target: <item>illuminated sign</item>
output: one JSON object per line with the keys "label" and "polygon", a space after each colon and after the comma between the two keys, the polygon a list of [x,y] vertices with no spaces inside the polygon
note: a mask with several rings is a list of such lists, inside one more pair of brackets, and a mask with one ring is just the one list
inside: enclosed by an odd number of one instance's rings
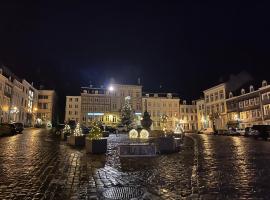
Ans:
{"label": "illuminated sign", "polygon": [[103,116],[105,114],[103,113],[97,113],[93,112],[95,113],[89,113],[86,115],[91,116]]}
{"label": "illuminated sign", "polygon": [[142,113],[135,113],[135,115],[142,115]]}

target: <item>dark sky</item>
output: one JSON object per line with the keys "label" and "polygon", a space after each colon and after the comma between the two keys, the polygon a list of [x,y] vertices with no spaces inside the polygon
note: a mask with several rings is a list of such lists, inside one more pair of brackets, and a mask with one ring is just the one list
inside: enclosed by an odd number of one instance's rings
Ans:
{"label": "dark sky", "polygon": [[78,3],[84,1],[72,1],[73,3],[60,3],[60,1],[26,3],[22,1],[18,3],[0,3],[0,60],[14,71],[18,75],[38,84],[42,84],[49,88],[56,88],[61,96],[75,93],[79,91],[79,87],[91,84],[103,84],[112,78],[121,83],[135,83],[140,76],[146,91],[157,89],[161,83],[169,91],[178,92],[184,98],[191,99],[199,97],[200,91],[212,85],[228,78],[230,74],[236,74],[242,71],[248,72],[256,79],[269,79],[269,74],[265,73],[270,66],[270,25],[269,3],[244,2],[235,1],[231,4],[224,4],[219,1],[215,3],[199,3],[192,1],[173,1],[164,3],[168,1],[143,1],[121,1],[96,1],[99,3]]}

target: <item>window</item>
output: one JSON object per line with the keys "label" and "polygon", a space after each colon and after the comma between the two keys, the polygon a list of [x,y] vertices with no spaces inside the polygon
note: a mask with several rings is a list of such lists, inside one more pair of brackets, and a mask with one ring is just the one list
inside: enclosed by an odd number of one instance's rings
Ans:
{"label": "window", "polygon": [[254,99],[250,99],[249,102],[250,106],[254,106],[254,102],[255,104]]}
{"label": "window", "polygon": [[73,114],[72,113],[72,111],[69,111],[69,115]]}
{"label": "window", "polygon": [[214,100],[214,95],[212,93],[210,96],[210,102],[213,102]]}
{"label": "window", "polygon": [[209,101],[209,95],[207,95],[205,99],[206,103],[210,102]]}
{"label": "window", "polygon": [[69,102],[72,102],[72,98],[69,98]]}
{"label": "window", "polygon": [[243,108],[243,102],[241,102],[243,101],[239,102],[239,108]]}
{"label": "window", "polygon": [[225,104],[223,103],[221,103],[221,112],[224,113],[225,111]]}
{"label": "window", "polygon": [[215,101],[219,100],[218,99],[218,92],[216,92],[215,95]]}
{"label": "window", "polygon": [[220,99],[224,99],[224,94],[223,90],[220,90],[219,93]]}
{"label": "window", "polygon": [[259,97],[256,97],[255,101],[255,105],[259,105],[260,101]]}
{"label": "window", "polygon": [[78,98],[75,98],[75,102],[78,102]]}
{"label": "window", "polygon": [[73,105],[69,104],[69,108],[72,108],[72,106]]}
{"label": "window", "polygon": [[248,107],[249,105],[249,100],[245,100],[244,103],[244,107]]}

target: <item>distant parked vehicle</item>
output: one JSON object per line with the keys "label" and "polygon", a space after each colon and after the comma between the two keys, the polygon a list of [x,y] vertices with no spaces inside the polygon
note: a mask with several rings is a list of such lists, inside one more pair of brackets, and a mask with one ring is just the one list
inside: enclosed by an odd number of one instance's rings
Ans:
{"label": "distant parked vehicle", "polygon": [[16,133],[16,128],[14,124],[13,124],[4,123],[0,124],[0,136],[2,136],[15,135]]}
{"label": "distant parked vehicle", "polygon": [[248,137],[249,137],[253,135],[254,133],[254,129],[253,131],[251,127],[246,127],[245,130],[245,135],[243,136]]}
{"label": "distant parked vehicle", "polygon": [[81,126],[82,130],[82,134],[86,135],[89,134],[90,130],[91,129],[85,126]]}
{"label": "distant parked vehicle", "polygon": [[24,127],[23,123],[17,122],[12,124],[15,126],[15,129],[17,133],[22,133],[23,129],[24,131]]}
{"label": "distant parked vehicle", "polygon": [[116,128],[117,131],[120,132],[127,132],[128,130],[128,128],[127,127],[122,125],[118,125]]}
{"label": "distant parked vehicle", "polygon": [[236,129],[236,130],[240,135],[241,136],[245,136],[246,130],[244,129]]}
{"label": "distant parked vehicle", "polygon": [[238,132],[236,128],[229,128],[229,129],[226,135],[231,136],[240,136],[240,133]]}
{"label": "distant parked vehicle", "polygon": [[58,124],[57,126],[56,124],[55,130],[56,131],[54,131],[56,135],[61,135],[61,133],[65,126],[65,124]]}
{"label": "distant parked vehicle", "polygon": [[115,128],[111,126],[105,126],[105,131],[108,131],[110,133],[116,133],[116,128]]}
{"label": "distant parked vehicle", "polygon": [[251,129],[252,136],[256,139],[261,138],[265,140],[267,140],[270,134],[270,125],[253,125]]}
{"label": "distant parked vehicle", "polygon": [[203,129],[198,132],[200,134],[214,134],[214,132],[213,128],[205,128],[207,129]]}

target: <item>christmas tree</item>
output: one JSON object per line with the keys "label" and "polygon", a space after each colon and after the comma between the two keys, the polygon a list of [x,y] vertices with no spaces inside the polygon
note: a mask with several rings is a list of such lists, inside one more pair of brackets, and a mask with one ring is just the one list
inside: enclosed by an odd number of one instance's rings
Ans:
{"label": "christmas tree", "polygon": [[122,125],[128,126],[127,127],[131,125],[134,119],[134,111],[133,111],[131,106],[130,103],[130,98],[129,96],[125,98],[125,103],[121,110],[121,121]]}
{"label": "christmas tree", "polygon": [[144,128],[149,130],[152,124],[152,121],[150,115],[147,111],[145,111],[143,117],[142,121],[141,119],[141,124],[143,127]]}
{"label": "christmas tree", "polygon": [[82,130],[79,123],[77,123],[76,127],[73,134],[75,136],[81,136],[82,134]]}
{"label": "christmas tree", "polygon": [[65,135],[69,135],[71,133],[71,129],[69,125],[67,124],[65,124],[65,126],[63,130],[63,132]]}
{"label": "christmas tree", "polygon": [[100,139],[102,136],[102,132],[97,123],[94,123],[90,131],[90,133],[88,137],[91,139]]}

